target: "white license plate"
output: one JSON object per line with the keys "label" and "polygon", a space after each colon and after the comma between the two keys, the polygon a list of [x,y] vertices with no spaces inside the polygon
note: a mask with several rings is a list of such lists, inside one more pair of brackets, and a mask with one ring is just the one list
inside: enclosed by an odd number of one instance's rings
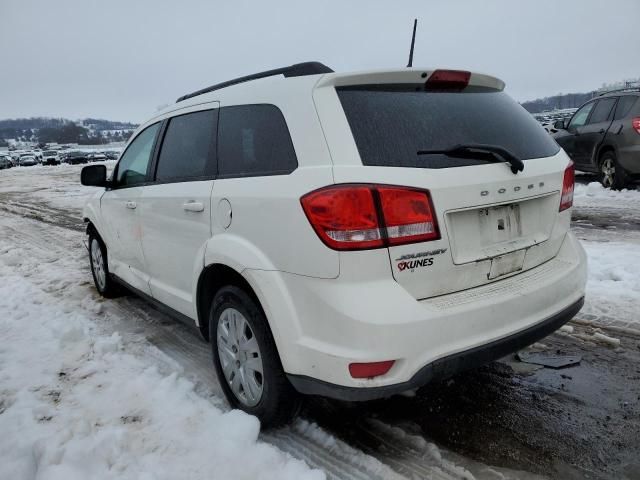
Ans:
{"label": "white license plate", "polygon": [[519,271],[521,271],[523,267],[526,250],[523,249],[503,255],[492,258],[490,271],[488,275],[488,279],[494,279],[498,277]]}

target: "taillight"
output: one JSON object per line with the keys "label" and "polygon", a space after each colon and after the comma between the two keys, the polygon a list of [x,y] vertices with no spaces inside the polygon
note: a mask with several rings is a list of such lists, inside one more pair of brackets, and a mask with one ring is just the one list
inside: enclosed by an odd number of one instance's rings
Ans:
{"label": "taillight", "polygon": [[447,70],[435,70],[429,77],[425,83],[425,88],[428,90],[461,90],[468,86],[471,74],[469,71]]}
{"label": "taillight", "polygon": [[640,134],[640,117],[634,117],[632,120],[632,125],[636,132]]}
{"label": "taillight", "polygon": [[352,378],[370,378],[386,374],[391,368],[395,361],[388,361],[365,363],[353,363],[349,364],[349,371]]}
{"label": "taillight", "polygon": [[377,190],[380,198],[387,240],[390,245],[434,240],[439,238],[439,233],[437,229],[437,222],[428,192],[421,190],[415,190],[398,187],[379,186]]}
{"label": "taillight", "polygon": [[301,198],[301,204],[312,226],[322,241],[331,248],[338,250],[358,250],[434,240],[440,238],[436,217],[428,190],[381,185],[346,184],[327,187],[311,192]]}
{"label": "taillight", "polygon": [[566,168],[564,172],[561,199],[559,210],[561,212],[573,206],[573,201],[575,178],[575,172],[574,163],[571,161],[569,165]]}

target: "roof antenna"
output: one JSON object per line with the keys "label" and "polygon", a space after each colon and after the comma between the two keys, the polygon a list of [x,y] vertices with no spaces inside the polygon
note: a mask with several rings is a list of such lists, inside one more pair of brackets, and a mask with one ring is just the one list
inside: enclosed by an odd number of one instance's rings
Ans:
{"label": "roof antenna", "polygon": [[417,24],[417,19],[414,19],[413,31],[411,45],[410,50],[409,59],[407,67],[408,68],[412,67],[413,61],[413,57],[415,40]]}

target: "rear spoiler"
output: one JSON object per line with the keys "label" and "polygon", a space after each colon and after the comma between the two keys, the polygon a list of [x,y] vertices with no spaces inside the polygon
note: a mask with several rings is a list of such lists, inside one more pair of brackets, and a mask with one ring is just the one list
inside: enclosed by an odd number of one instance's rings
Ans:
{"label": "rear spoiler", "polygon": [[413,68],[408,69],[388,70],[376,70],[348,73],[328,73],[322,76],[316,85],[316,88],[327,87],[339,87],[360,85],[409,84],[434,84],[438,82],[464,82],[463,87],[470,86],[483,87],[501,91],[505,89],[505,82],[495,77],[483,74],[456,70],[446,70],[442,69],[428,70]]}

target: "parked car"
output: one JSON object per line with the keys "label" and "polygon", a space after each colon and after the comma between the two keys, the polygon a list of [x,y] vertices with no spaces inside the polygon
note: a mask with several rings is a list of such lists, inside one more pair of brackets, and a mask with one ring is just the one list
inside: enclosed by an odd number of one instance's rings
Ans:
{"label": "parked car", "polygon": [[0,158],[0,169],[7,169],[13,167],[13,163],[10,158],[9,156],[1,155]]}
{"label": "parked car", "polygon": [[559,121],[553,126],[559,131],[552,136],[575,163],[577,169],[583,171],[597,173],[603,186],[614,189],[622,189],[635,179],[640,178],[640,100],[640,89],[636,88],[609,92],[587,102],[579,108],[569,121]]}
{"label": "parked car", "polygon": [[92,152],[87,154],[88,161],[93,162],[99,161],[103,161],[107,159],[106,155],[102,152]]}
{"label": "parked car", "polygon": [[70,151],[66,153],[64,161],[69,164],[85,164],[89,161],[88,157],[86,153],[81,151]]}
{"label": "parked car", "polygon": [[31,154],[23,153],[25,154],[21,154],[18,160],[18,165],[21,166],[33,166],[38,164],[38,161],[35,155]]}
{"label": "parked car", "polygon": [[285,423],[297,412],[301,393],[354,401],[388,397],[484,364],[540,340],[573,317],[583,304],[586,275],[586,254],[569,228],[574,184],[574,164],[537,122],[503,91],[504,83],[494,77],[462,71],[405,69],[338,74],[322,64],[310,62],[237,79],[187,95],[143,124],[130,139],[109,181],[104,164],[84,167],[81,183],[101,188],[84,208],[92,273],[97,290],[105,297],[115,296],[121,284],[183,320],[192,322],[211,343],[214,366],[229,404],[259,417],[265,427]]}
{"label": "parked car", "polygon": [[43,158],[42,163],[46,165],[59,165],[61,162],[58,151],[53,150],[47,150],[43,152]]}
{"label": "parked car", "polygon": [[106,151],[105,154],[106,158],[110,160],[117,160],[119,157],[119,153],[115,151]]}

